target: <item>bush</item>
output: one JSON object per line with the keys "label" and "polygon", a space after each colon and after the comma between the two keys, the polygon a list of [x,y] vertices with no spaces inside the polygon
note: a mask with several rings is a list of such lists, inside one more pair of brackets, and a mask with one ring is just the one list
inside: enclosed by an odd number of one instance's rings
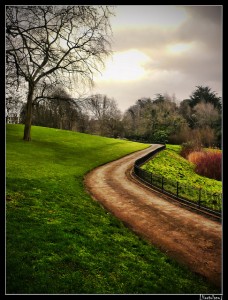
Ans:
{"label": "bush", "polygon": [[155,143],[161,143],[166,144],[168,141],[168,132],[164,130],[157,130],[157,132],[156,130],[152,136],[151,141]]}
{"label": "bush", "polygon": [[188,161],[189,161],[196,165],[200,162],[201,159],[204,159],[205,155],[207,155],[206,151],[202,150],[200,151],[194,151],[190,153],[187,157]]}
{"label": "bush", "polygon": [[201,146],[198,142],[190,141],[189,142],[183,143],[180,151],[180,155],[186,159],[188,159],[189,154],[196,151],[201,151]]}
{"label": "bush", "polygon": [[196,165],[195,170],[196,173],[200,175],[205,176],[209,178],[217,180],[221,180],[222,174],[221,166],[222,160],[222,154],[220,150],[219,150],[210,149],[206,151],[197,151],[193,152],[188,155],[188,160]]}

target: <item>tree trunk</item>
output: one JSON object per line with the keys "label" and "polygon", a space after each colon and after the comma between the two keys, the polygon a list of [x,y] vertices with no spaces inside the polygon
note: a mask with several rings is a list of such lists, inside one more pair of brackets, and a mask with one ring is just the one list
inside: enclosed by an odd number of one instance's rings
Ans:
{"label": "tree trunk", "polygon": [[35,88],[34,84],[29,82],[29,91],[27,99],[26,113],[25,120],[24,135],[23,140],[28,141],[32,140],[31,139],[31,132],[32,114],[32,105],[34,89]]}

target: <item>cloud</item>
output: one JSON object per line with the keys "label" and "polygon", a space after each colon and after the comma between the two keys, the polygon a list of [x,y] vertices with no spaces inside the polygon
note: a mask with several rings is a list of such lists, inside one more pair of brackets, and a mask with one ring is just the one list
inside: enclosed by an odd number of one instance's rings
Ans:
{"label": "cloud", "polygon": [[163,26],[174,27],[179,24],[186,18],[187,12],[181,7],[170,5],[122,5],[118,6],[117,4],[116,9],[116,15],[117,17],[112,20],[112,26],[116,28],[143,28],[149,26],[153,23],[154,26]]}
{"label": "cloud", "polygon": [[[137,26],[137,22],[135,22],[135,27],[130,26],[120,27],[114,31],[114,50],[121,51],[131,48],[148,49],[154,50],[153,49],[164,47],[168,43],[172,42],[187,43],[194,41],[199,41],[204,44],[213,49],[221,49],[222,41],[221,18],[218,18],[218,14],[219,8],[189,7],[185,7],[185,9],[188,13],[186,19],[182,21],[177,27],[167,26],[159,26],[153,23],[153,19],[151,17],[151,25],[146,24],[143,28],[142,26]],[[216,11],[215,16],[210,19],[213,9]],[[208,11],[209,16],[206,15]]]}
{"label": "cloud", "polygon": [[207,22],[211,22],[218,25],[219,24],[221,24],[222,8],[222,6],[220,5],[212,5],[210,6],[201,5],[197,6],[184,6],[184,8],[191,18],[193,15],[194,17],[207,23]]}
{"label": "cloud", "polygon": [[146,55],[148,59],[143,66],[146,76],[137,80],[137,81],[125,83],[120,80],[116,82],[99,82],[99,92],[104,91],[108,96],[113,97],[120,103],[120,108],[125,110],[130,103],[131,105],[140,97],[153,97],[154,94],[166,92],[170,94],[175,93],[178,99],[182,100],[186,98],[190,95],[197,85],[209,86],[221,96],[222,89],[222,6],[163,6],[133,6],[128,6],[118,7],[116,21],[113,25],[113,31],[114,35],[113,46],[114,53],[127,53],[130,49],[134,49]]}

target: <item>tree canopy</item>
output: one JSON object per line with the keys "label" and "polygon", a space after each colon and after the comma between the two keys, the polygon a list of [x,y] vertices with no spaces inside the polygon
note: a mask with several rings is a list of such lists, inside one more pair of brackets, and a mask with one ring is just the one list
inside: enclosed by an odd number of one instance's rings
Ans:
{"label": "tree canopy", "polygon": [[201,102],[204,102],[213,104],[215,108],[221,109],[221,97],[218,97],[216,93],[213,91],[212,91],[210,87],[206,86],[205,87],[201,86],[197,86],[190,96],[190,101],[189,103],[192,108],[194,106]]}

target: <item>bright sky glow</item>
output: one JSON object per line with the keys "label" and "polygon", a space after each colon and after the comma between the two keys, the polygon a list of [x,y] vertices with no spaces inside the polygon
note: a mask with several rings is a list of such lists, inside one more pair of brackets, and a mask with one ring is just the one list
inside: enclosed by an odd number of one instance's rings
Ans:
{"label": "bright sky glow", "polygon": [[117,81],[128,81],[137,80],[142,78],[145,76],[146,72],[143,66],[148,62],[150,61],[150,58],[145,54],[144,53],[133,49],[128,51],[122,52],[118,52],[113,55],[112,58],[107,61],[105,70],[102,74],[100,78],[97,80],[112,81],[110,80]]}

